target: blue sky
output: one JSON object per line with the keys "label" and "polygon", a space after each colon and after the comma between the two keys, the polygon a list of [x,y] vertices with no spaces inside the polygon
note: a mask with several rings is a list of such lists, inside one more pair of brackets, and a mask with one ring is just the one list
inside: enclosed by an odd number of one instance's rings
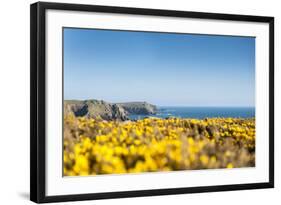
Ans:
{"label": "blue sky", "polygon": [[157,105],[185,106],[255,106],[255,37],[240,37],[207,35],[175,34],[148,32],[139,32],[85,29],[78,29],[64,28],[64,99],[100,99],[110,102],[145,101]]}

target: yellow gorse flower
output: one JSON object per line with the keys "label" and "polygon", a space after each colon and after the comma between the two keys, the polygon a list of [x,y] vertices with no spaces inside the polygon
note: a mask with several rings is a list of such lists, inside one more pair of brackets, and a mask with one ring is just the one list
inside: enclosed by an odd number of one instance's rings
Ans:
{"label": "yellow gorse flower", "polygon": [[65,116],[64,123],[64,175],[69,176],[86,175],[107,174],[133,173],[155,171],[165,171],[218,168],[227,168],[255,166],[255,119],[226,118],[194,119],[189,119],[171,118],[167,119],[149,118],[141,120],[124,122],[116,121],[104,121],[101,119],[76,118],[72,116]]}

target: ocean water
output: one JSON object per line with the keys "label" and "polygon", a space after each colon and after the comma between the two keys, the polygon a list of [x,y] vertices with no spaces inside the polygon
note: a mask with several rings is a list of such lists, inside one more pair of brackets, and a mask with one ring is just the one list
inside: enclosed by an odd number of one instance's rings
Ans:
{"label": "ocean water", "polygon": [[225,117],[240,118],[250,118],[255,117],[255,108],[253,107],[183,107],[161,106],[163,107],[158,107],[158,111],[157,111],[156,115],[129,115],[130,120],[135,120],[142,119],[148,117],[152,117],[165,118],[169,117],[190,118],[195,118],[200,119],[218,117],[227,118]]}

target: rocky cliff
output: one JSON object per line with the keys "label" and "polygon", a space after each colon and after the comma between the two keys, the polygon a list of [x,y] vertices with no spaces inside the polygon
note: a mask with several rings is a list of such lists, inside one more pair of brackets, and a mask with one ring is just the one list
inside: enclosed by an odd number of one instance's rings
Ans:
{"label": "rocky cliff", "polygon": [[116,104],[124,108],[124,110],[128,112],[130,114],[145,114],[143,115],[152,114],[156,114],[157,109],[155,105],[150,104],[146,102],[129,102],[125,103],[118,103]]}
{"label": "rocky cliff", "polygon": [[86,100],[82,101],[76,100],[64,100],[64,114],[67,115],[72,114],[76,116],[83,116],[89,118],[97,118],[99,117],[105,120],[119,120],[124,121],[129,119],[128,116],[130,114],[156,114],[156,106],[150,104],[145,102],[139,102],[117,103],[109,103],[102,100]]}

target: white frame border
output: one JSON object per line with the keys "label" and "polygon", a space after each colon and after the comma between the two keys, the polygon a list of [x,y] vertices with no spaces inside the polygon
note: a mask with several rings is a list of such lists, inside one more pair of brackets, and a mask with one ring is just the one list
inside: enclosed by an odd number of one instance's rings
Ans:
{"label": "white frame border", "polygon": [[[76,194],[95,193],[120,191],[143,190],[188,187],[253,183],[265,182],[269,182],[269,170],[268,166],[269,162],[269,85],[269,27],[268,23],[259,23],[217,20],[150,16],[88,12],[53,10],[47,10],[46,13],[46,125],[46,196]],[[106,175],[83,177],[62,177],[62,157],[57,157],[62,155],[62,142],[61,138],[62,132],[62,32],[62,27],[75,27],[107,29],[151,31],[166,32],[210,34],[247,36],[256,36],[256,168],[244,168],[228,170],[207,170],[185,171],[153,173],[115,175]]]}

